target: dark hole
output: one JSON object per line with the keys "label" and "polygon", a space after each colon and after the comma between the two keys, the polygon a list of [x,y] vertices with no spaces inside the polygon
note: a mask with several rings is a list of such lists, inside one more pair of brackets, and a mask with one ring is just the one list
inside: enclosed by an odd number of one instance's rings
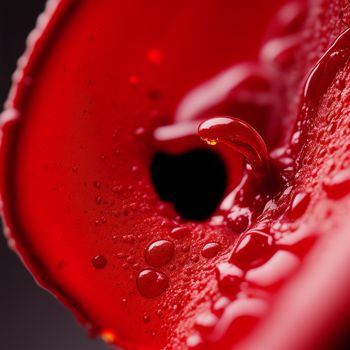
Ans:
{"label": "dark hole", "polygon": [[154,158],[151,166],[151,170],[153,182],[161,200],[171,202],[174,204],[177,211],[184,219],[200,221],[209,217],[214,212],[221,200],[225,191],[227,178],[225,166],[221,158],[214,152],[207,150],[195,150],[179,156],[170,155],[163,153],[157,153]]}

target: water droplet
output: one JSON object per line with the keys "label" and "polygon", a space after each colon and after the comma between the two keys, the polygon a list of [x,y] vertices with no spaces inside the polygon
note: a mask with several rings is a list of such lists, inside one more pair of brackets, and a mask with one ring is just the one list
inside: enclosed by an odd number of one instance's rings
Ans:
{"label": "water droplet", "polygon": [[295,220],[301,217],[306,211],[310,202],[311,197],[310,193],[306,192],[300,192],[296,194],[295,194],[290,208],[289,211],[289,215],[290,219]]}
{"label": "water droplet", "polygon": [[206,258],[212,258],[216,256],[219,252],[221,249],[221,247],[219,243],[214,242],[210,242],[210,243],[205,244],[201,251],[202,256]]}
{"label": "water droplet", "polygon": [[139,270],[141,265],[138,263],[134,263],[136,264],[132,264],[132,269],[137,271],[138,270]]}
{"label": "water droplet", "polygon": [[175,313],[179,313],[180,310],[180,306],[178,304],[174,304],[172,307],[172,309]]}
{"label": "water droplet", "polygon": [[237,118],[229,117],[216,117],[207,120],[201,123],[198,129],[198,132],[201,139],[210,144],[214,143],[214,145],[219,142],[226,144],[243,155],[256,173],[265,173],[269,163],[269,155],[264,141],[257,131],[250,125],[248,123]]}
{"label": "water droplet", "polygon": [[158,296],[164,292],[167,288],[169,284],[168,277],[163,273],[157,271],[153,269],[145,269],[140,272],[137,277],[137,286],[140,294],[147,298],[154,298]]}
{"label": "water droplet", "polygon": [[133,264],[135,262],[135,258],[132,256],[128,256],[126,259],[126,260],[129,264]]}
{"label": "water droplet", "polygon": [[149,315],[146,313],[144,313],[143,318],[144,323],[149,323],[151,319]]}
{"label": "water droplet", "polygon": [[324,180],[323,184],[323,188],[327,194],[329,198],[334,199],[339,199],[343,197],[348,194],[349,194],[350,190],[350,170],[348,169],[344,169],[344,170],[337,172],[334,176]]}
{"label": "water droplet", "polygon": [[147,263],[155,267],[160,267],[166,265],[172,258],[173,257],[175,248],[173,243],[171,241],[165,240],[159,240],[150,244],[146,250],[145,257]]}
{"label": "water droplet", "polygon": [[93,257],[92,262],[93,267],[99,270],[101,270],[105,268],[107,264],[107,260],[105,256],[101,255],[95,255],[97,256]]}
{"label": "water droplet", "polygon": [[181,239],[189,235],[190,235],[191,232],[190,229],[189,229],[185,227],[177,227],[171,230],[173,231],[170,232],[170,236],[175,239]]}
{"label": "water droplet", "polygon": [[244,269],[248,269],[259,265],[265,262],[272,256],[273,252],[273,240],[271,236],[263,232],[259,231],[251,231],[242,238],[237,245],[233,253],[230,261],[236,265]]}
{"label": "water droplet", "polygon": [[221,292],[225,294],[236,294],[239,289],[239,284],[241,283],[243,275],[243,271],[235,265],[228,263],[221,263],[216,267],[216,271],[218,283],[218,286]]}

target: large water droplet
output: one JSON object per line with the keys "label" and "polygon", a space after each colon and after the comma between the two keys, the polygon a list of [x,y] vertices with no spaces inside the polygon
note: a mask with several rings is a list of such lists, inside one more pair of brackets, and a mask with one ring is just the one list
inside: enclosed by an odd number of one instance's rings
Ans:
{"label": "large water droplet", "polygon": [[242,238],[236,247],[233,253],[230,261],[236,265],[244,269],[247,269],[258,266],[266,261],[272,256],[273,252],[273,240],[271,236],[263,232],[259,231],[251,231]]}
{"label": "large water droplet", "polygon": [[150,244],[146,250],[145,257],[147,263],[155,267],[160,267],[166,265],[172,258],[174,254],[174,245],[171,241],[165,240],[159,240]]}
{"label": "large water droplet", "polygon": [[198,130],[199,136],[210,145],[214,145],[219,142],[221,142],[229,146],[243,155],[256,173],[265,173],[269,165],[269,155],[264,141],[257,131],[249,124],[237,118],[229,117],[215,117],[217,118],[212,118],[201,123]]}
{"label": "large water droplet", "polygon": [[163,273],[157,271],[153,269],[146,269],[141,271],[137,277],[137,287],[141,295],[147,298],[153,298],[158,296],[164,292],[167,288],[169,284],[168,277]]}

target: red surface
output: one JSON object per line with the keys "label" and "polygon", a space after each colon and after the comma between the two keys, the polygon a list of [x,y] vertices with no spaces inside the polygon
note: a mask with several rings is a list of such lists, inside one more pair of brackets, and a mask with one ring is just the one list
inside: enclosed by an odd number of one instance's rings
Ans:
{"label": "red surface", "polygon": [[[293,312],[282,302],[277,314],[268,311],[274,295],[303,265],[316,280],[319,273],[312,258],[300,264],[319,236],[330,230],[337,236],[322,264],[336,268],[347,259],[345,250],[333,264],[326,264],[339,250],[349,199],[349,148],[347,144],[348,33],[344,34],[320,62],[309,80],[304,98],[298,107],[298,96],[308,73],[342,30],[344,23],[339,20],[340,3],[330,7],[328,1],[316,2],[306,12],[297,4],[294,18],[280,16],[272,24],[269,38],[283,41],[280,50],[267,50],[270,40],[258,51],[264,30],[281,3],[209,1],[146,2],[142,1],[61,1],[43,34],[34,46],[2,119],[18,116],[4,124],[0,158],[2,170],[0,186],[6,222],[11,242],[40,283],[69,305],[86,325],[112,343],[138,349],[229,348],[251,331],[266,313],[271,317],[249,341],[263,349],[310,349],[330,330],[330,321],[341,317],[339,310],[345,303],[343,274],[328,276],[337,293],[337,309],[328,293],[320,302],[322,313],[310,312],[307,332],[301,333],[295,344],[287,335],[288,314],[293,320]],[[250,173],[242,169],[242,158],[223,147],[219,149],[230,171],[228,195],[212,218],[202,223],[184,222],[161,204],[152,184],[149,167],[153,156],[158,149],[182,150],[201,145],[194,132],[200,119],[230,111],[249,122],[261,133],[270,148],[289,140],[286,148],[275,150],[270,156],[279,181],[275,187],[275,174],[258,187]],[[254,61],[237,83],[227,83],[218,99],[207,99],[220,77],[209,78],[236,63]],[[295,284],[300,291],[310,277],[307,272]],[[281,325],[279,336],[274,337],[268,322]],[[295,292],[296,309],[305,302],[301,292]],[[301,37],[309,38],[313,51],[295,39]],[[321,239],[313,254],[323,254],[325,242]],[[232,66],[227,74],[240,75],[242,67]],[[315,292],[328,283],[321,277],[315,285]],[[188,125],[176,135],[178,125]],[[331,53],[339,53],[334,65]],[[292,335],[301,330],[295,324]],[[191,105],[199,95],[200,104]],[[231,164],[240,164],[234,171]]]}

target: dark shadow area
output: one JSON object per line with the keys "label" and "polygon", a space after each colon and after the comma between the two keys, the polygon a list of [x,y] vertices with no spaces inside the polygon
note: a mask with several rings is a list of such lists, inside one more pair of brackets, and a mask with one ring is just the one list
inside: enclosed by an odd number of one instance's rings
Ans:
{"label": "dark shadow area", "polygon": [[163,153],[159,153],[154,157],[151,168],[153,183],[162,201],[168,201],[174,204],[177,211],[184,219],[189,220],[201,221],[209,217],[215,211],[223,196],[226,186],[226,171],[224,163],[218,155],[210,150],[195,150],[179,156],[168,155]]}

